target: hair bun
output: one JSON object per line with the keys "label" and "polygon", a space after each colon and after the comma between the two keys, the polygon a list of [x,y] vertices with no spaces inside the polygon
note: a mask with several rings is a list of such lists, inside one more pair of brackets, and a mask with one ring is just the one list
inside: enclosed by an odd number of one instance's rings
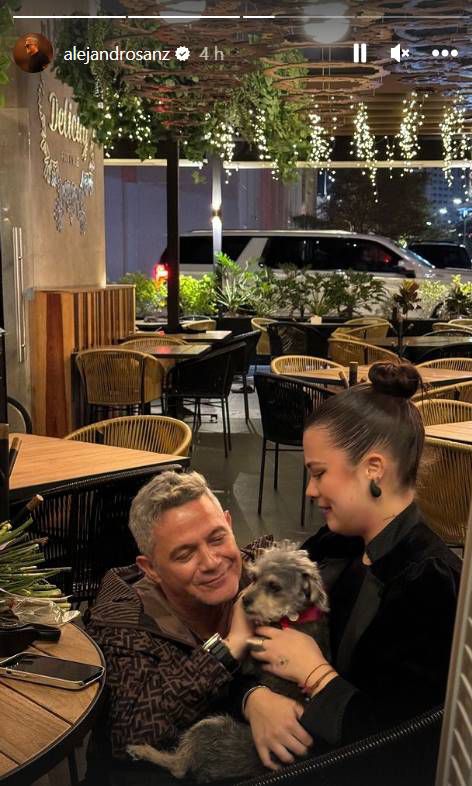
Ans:
{"label": "hair bun", "polygon": [[401,363],[379,362],[374,364],[370,367],[368,375],[373,387],[376,392],[401,398],[410,399],[417,391],[421,381],[419,373],[413,364],[409,363]]}

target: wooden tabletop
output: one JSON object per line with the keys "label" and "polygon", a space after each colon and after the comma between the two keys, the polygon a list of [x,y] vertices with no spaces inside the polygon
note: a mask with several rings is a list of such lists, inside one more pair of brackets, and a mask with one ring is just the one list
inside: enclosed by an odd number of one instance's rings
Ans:
{"label": "wooden tabletop", "polygon": [[449,423],[425,427],[426,436],[458,442],[472,444],[472,421],[463,421],[465,422]]}
{"label": "wooden tabletop", "polygon": [[191,357],[197,357],[204,354],[212,348],[211,344],[199,343],[184,343],[186,344],[164,345],[158,345],[147,348],[146,352],[158,358],[182,360]]}
{"label": "wooden tabletop", "polygon": [[[91,727],[100,703],[104,680],[79,691],[73,691],[0,677],[1,732],[0,737],[0,783],[22,784],[31,783],[50,769],[74,748]],[[61,630],[61,639],[56,643],[36,641],[30,651],[95,665],[105,665],[99,647],[75,624],[67,624]]]}
{"label": "wooden tabletop", "polygon": [[136,450],[28,434],[11,434],[12,439],[15,435],[21,439],[21,447],[10,480],[10,489],[14,494],[29,488],[39,492],[58,485],[63,482],[88,477],[94,477],[115,472],[154,466],[166,463],[187,463],[189,459],[166,454]]}
{"label": "wooden tabletop", "polygon": [[[447,369],[443,369],[423,367],[417,369],[422,379],[424,384],[435,386],[451,384],[472,380],[472,371],[458,371]],[[339,373],[337,369],[323,369],[321,370],[298,372],[294,376],[318,380],[322,382],[328,381],[340,384]],[[358,365],[358,381],[368,380],[369,365]],[[343,369],[347,379],[349,376],[349,368],[347,367]]]}
{"label": "wooden tabletop", "polygon": [[153,335],[165,337],[177,338],[182,339],[189,343],[198,343],[203,342],[214,344],[229,339],[234,333],[230,330],[208,330],[210,331],[198,332],[188,331],[168,334],[148,331],[137,331],[128,335],[123,341],[127,341],[140,338],[152,338]]}

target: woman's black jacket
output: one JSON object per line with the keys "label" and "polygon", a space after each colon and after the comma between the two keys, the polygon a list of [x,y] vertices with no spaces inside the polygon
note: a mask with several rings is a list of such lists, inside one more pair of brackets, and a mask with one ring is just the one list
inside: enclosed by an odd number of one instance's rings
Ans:
{"label": "woman's black jacket", "polygon": [[[330,613],[331,639],[337,643],[332,662],[339,675],[308,703],[301,722],[315,739],[324,741],[329,747],[342,745],[444,703],[461,567],[460,559],[423,523],[416,504],[412,503],[369,544],[366,551],[372,563],[365,571],[360,589],[347,622],[345,615]],[[324,527],[304,544],[312,559],[319,562],[329,595],[336,591],[336,584],[343,581],[364,551],[363,540],[334,534]]]}

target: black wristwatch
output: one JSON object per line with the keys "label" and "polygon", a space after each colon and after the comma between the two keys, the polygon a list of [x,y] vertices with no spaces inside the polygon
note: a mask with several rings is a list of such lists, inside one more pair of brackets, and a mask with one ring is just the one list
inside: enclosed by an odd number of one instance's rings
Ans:
{"label": "black wristwatch", "polygon": [[219,633],[215,633],[206,641],[202,645],[203,649],[214,657],[232,674],[239,668],[239,661],[233,657],[228,647]]}

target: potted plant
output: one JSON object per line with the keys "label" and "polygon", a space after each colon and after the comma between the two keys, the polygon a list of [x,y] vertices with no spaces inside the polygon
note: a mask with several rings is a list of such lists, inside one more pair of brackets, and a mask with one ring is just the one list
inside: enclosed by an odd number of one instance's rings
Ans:
{"label": "potted plant", "polygon": [[156,282],[141,272],[140,271],[127,273],[120,279],[118,283],[129,284],[134,284],[135,288],[136,314],[137,318],[144,318],[155,314],[166,306],[167,289],[164,283],[158,286]]}
{"label": "potted plant", "polygon": [[242,268],[228,256],[220,252],[216,256],[218,265],[216,275],[217,284],[216,291],[216,299],[220,315],[217,323],[219,329],[231,329],[235,335],[251,331],[251,317],[247,315],[249,309],[254,280],[254,274],[249,268],[249,262]]}
{"label": "potted plant", "polygon": [[363,311],[372,312],[374,306],[381,306],[386,301],[387,293],[385,285],[381,280],[366,272],[349,270],[345,272],[336,272],[328,276],[324,285],[327,298],[332,308],[337,310],[339,316],[349,319]]}
{"label": "potted plant", "polygon": [[437,317],[437,310],[444,305],[449,289],[447,285],[439,281],[427,280],[422,280],[419,285],[419,291],[420,303],[419,310],[422,318]]}
{"label": "potted plant", "polygon": [[472,283],[462,283],[460,274],[452,277],[451,285],[444,304],[445,314],[448,318],[468,317],[472,316]]}
{"label": "potted plant", "polygon": [[394,294],[392,300],[394,307],[399,308],[404,318],[407,318],[409,310],[416,310],[420,308],[419,283],[415,280],[409,279],[405,279],[400,286],[398,292]]}
{"label": "potted plant", "polygon": [[179,302],[181,311],[183,315],[213,316],[217,313],[216,292],[216,280],[214,274],[205,274],[202,278],[196,279],[191,276],[184,275],[180,275],[179,280]]}

